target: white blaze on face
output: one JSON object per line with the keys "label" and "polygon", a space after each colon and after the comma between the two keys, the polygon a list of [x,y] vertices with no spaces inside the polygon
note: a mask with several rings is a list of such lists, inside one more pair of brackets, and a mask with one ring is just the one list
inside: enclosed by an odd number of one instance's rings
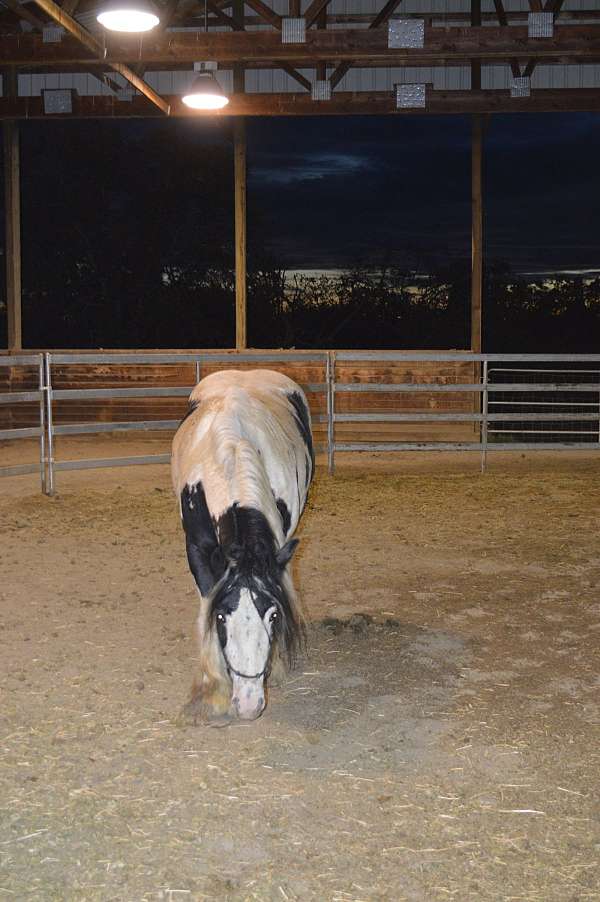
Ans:
{"label": "white blaze on face", "polygon": [[272,628],[270,621],[275,605],[266,611],[264,618],[260,617],[248,589],[241,589],[238,607],[226,619],[227,640],[225,650],[227,661],[232,669],[231,678],[233,682],[232,704],[241,718],[252,719],[259,716],[265,706],[263,673],[268,661]]}

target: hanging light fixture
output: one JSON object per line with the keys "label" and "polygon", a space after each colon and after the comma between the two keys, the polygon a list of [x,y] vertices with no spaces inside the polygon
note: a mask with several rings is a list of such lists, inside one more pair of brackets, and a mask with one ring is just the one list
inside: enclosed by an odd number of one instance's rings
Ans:
{"label": "hanging light fixture", "polygon": [[107,29],[113,31],[135,33],[146,32],[158,25],[160,20],[156,9],[151,0],[107,0],[101,7],[96,17],[98,22]]}
{"label": "hanging light fixture", "polygon": [[220,109],[228,104],[229,99],[224,93],[214,74],[217,67],[217,62],[194,63],[194,68],[197,74],[193,81],[190,89],[182,98],[183,103],[191,109],[202,110],[213,110]]}
{"label": "hanging light fixture", "polygon": [[[215,75],[217,68],[217,61],[194,63],[194,70],[197,74],[193,81],[190,89],[182,98],[182,102],[191,109],[202,110],[214,110],[221,109],[229,103],[229,99],[224,93]],[[208,19],[207,0],[204,1],[204,16],[205,34],[208,34]]]}

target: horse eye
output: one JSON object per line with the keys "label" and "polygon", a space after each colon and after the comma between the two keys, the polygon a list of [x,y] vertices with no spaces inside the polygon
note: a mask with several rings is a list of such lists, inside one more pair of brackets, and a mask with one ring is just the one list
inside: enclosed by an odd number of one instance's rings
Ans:
{"label": "horse eye", "polygon": [[222,613],[218,613],[216,618],[218,622],[224,623],[225,622],[225,618],[223,614]]}
{"label": "horse eye", "polygon": [[276,621],[278,619],[279,615],[277,611],[275,611],[271,614],[270,618],[270,622],[272,623]]}

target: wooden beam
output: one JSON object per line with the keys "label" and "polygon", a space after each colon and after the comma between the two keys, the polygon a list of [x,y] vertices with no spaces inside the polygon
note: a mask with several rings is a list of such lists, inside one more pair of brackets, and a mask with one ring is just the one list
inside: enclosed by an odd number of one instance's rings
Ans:
{"label": "wooden beam", "polygon": [[[600,89],[594,88],[576,89],[537,89],[530,97],[512,98],[508,90],[484,90],[477,92],[453,90],[445,91],[431,91],[428,95],[426,109],[397,110],[393,92],[336,92],[329,102],[313,102],[308,92],[256,93],[232,96],[228,105],[221,110],[205,113],[189,110],[181,101],[181,95],[172,95],[166,98],[171,106],[171,116],[180,117],[278,116],[389,115],[409,115],[452,114],[471,115],[475,113],[600,112]],[[45,115],[41,97],[0,98],[0,119],[14,119],[141,118],[153,118],[163,114],[136,95],[127,103],[119,102],[114,96],[74,96],[73,101],[73,113],[66,115]]]}
{"label": "wooden beam", "polygon": [[[475,59],[471,61],[471,90],[481,91],[481,60]],[[481,0],[471,0],[471,27],[481,27]]]}
{"label": "wooden beam", "polygon": [[18,122],[11,120],[5,120],[3,130],[4,161],[5,223],[5,249],[8,344],[9,351],[20,351],[22,347],[21,275],[20,187],[19,134]]}
{"label": "wooden beam", "polygon": [[[71,34],[101,60],[105,59],[105,49],[91,34],[84,29],[67,13],[52,0],[36,0],[37,5],[41,8],[56,22]],[[120,74],[137,90],[165,113],[169,115],[169,105],[145,82],[126,65],[120,62],[111,61],[108,65],[115,71]]]}
{"label": "wooden beam", "polygon": [[219,24],[227,26],[236,31],[244,31],[244,25],[235,16],[231,16],[223,12],[213,0],[206,0],[208,9],[213,13],[216,19]]}
{"label": "wooden beam", "polygon": [[281,21],[282,17],[276,13],[268,6],[260,0],[246,0],[246,4],[252,8],[259,16],[262,19],[280,31],[282,27]]}
{"label": "wooden beam", "polygon": [[2,0],[5,6],[17,15],[21,19],[28,22],[32,27],[40,30],[44,27],[45,23],[18,0]]}
{"label": "wooden beam", "polygon": [[281,69],[294,79],[308,91],[312,91],[312,85],[310,81],[294,68],[286,63],[281,63]]}
{"label": "wooden beam", "polygon": [[482,303],[483,281],[483,218],[482,195],[482,119],[480,115],[474,115],[472,121],[471,181],[472,241],[471,292],[471,350],[475,353],[481,353],[482,345]]}
{"label": "wooden beam", "polygon": [[[508,27],[508,22],[506,12],[504,8],[502,0],[494,0],[494,4],[499,24],[502,27]],[[510,62],[511,72],[514,78],[520,77],[521,73],[521,68],[518,60],[513,58]]]}
{"label": "wooden beam", "polygon": [[[554,17],[559,15],[563,4],[563,0],[547,0],[547,1],[544,7],[544,11],[553,12]],[[531,77],[537,65],[537,60],[533,59],[530,59],[526,66],[523,74],[528,77]]]}
{"label": "wooden beam", "polygon": [[246,132],[244,118],[236,118],[234,124],[234,166],[235,188],[235,278],[236,300],[236,350],[244,350],[247,346],[247,275],[246,256],[247,250],[246,243],[246,182],[247,174],[246,151]]}
{"label": "wooden beam", "polygon": [[[468,64],[472,60],[506,62],[515,57],[550,62],[594,62],[600,60],[600,25],[555,26],[554,37],[542,40],[529,40],[526,25],[503,28],[497,26],[425,28],[425,47],[418,49],[389,49],[386,34],[380,29],[312,29],[307,32],[306,44],[283,44],[279,33],[274,31],[232,32],[170,32],[157,39],[107,36],[106,65],[142,62],[149,66],[158,64],[173,69],[201,59],[216,60],[220,63],[235,62],[258,63],[283,61],[296,66],[308,63],[314,67],[317,61],[343,61],[368,64],[378,61],[389,66],[419,66]],[[5,65],[15,65],[34,69],[53,68],[63,65],[90,64],[90,58],[78,43],[67,37],[57,44],[44,44],[38,34],[0,37],[0,57]],[[97,56],[104,52],[98,43],[89,35]],[[53,0],[38,0],[46,4]]]}
{"label": "wooden beam", "polygon": [[387,1],[368,26],[371,30],[379,28],[381,25],[386,24],[397,8],[400,4],[402,0],[387,0]]}
{"label": "wooden beam", "polygon": [[[369,30],[375,30],[381,26],[385,21],[386,23],[403,0],[387,0],[384,6],[371,22],[368,27]],[[332,90],[336,87],[346,74],[351,67],[351,63],[344,59],[336,68],[331,75],[330,79]]]}
{"label": "wooden beam", "polygon": [[312,0],[305,12],[306,25],[307,29],[317,22],[317,20],[322,19],[322,14],[326,12],[327,7],[332,0]]}

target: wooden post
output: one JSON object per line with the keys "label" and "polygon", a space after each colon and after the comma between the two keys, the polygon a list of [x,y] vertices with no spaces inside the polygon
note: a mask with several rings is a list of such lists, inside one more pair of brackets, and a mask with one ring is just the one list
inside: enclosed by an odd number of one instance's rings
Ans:
{"label": "wooden post", "polygon": [[22,350],[21,270],[20,198],[19,133],[18,122],[8,119],[4,124],[3,134],[4,156],[5,214],[5,251],[8,341],[8,349],[13,352]]}
{"label": "wooden post", "polygon": [[[243,350],[247,348],[247,272],[246,205],[247,172],[245,119],[237,116],[234,122],[234,178],[235,256],[236,320],[236,350]],[[245,73],[243,65],[235,64],[233,70],[233,94],[245,94]],[[232,13],[239,22],[244,22],[244,0],[233,0]]]}
{"label": "wooden post", "polygon": [[472,121],[472,169],[471,173],[472,195],[472,257],[471,280],[471,350],[475,353],[482,353],[482,302],[483,280],[483,221],[482,198],[482,118],[477,114]]}
{"label": "wooden post", "polygon": [[242,117],[237,117],[234,123],[234,167],[235,189],[235,275],[236,297],[236,350],[244,350],[247,346],[247,305],[246,246],[246,176],[247,172],[246,155],[246,137],[245,122]]}

